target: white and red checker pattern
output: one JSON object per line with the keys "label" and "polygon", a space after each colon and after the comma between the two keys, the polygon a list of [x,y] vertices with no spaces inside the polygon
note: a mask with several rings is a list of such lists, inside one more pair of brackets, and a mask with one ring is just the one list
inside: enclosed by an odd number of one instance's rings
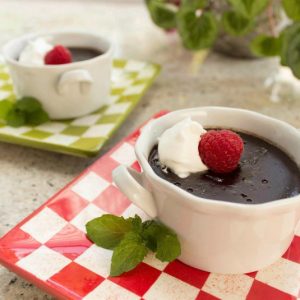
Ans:
{"label": "white and red checker pattern", "polygon": [[[200,299],[204,300],[223,299],[247,299],[251,300],[280,299],[287,300],[300,299],[300,230],[296,235],[291,246],[281,259],[267,268],[251,274],[233,275],[222,275],[205,272],[188,266],[178,261],[167,264],[156,260],[151,253],[135,270],[114,278],[109,277],[111,251],[100,248],[94,245],[86,238],[84,225],[87,221],[104,213],[109,213],[126,216],[137,214],[146,219],[145,214],[126,199],[112,183],[111,171],[120,164],[129,165],[139,170],[139,166],[136,161],[133,148],[141,130],[137,130],[88,168],[77,178],[14,228],[0,239],[0,263],[60,299],[109,300],[143,299],[148,300],[181,300]],[[165,113],[161,111],[155,118]]]}

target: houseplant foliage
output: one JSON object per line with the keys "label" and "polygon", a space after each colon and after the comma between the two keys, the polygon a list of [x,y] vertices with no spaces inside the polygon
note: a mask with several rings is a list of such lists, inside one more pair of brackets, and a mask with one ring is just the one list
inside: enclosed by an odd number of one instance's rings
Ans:
{"label": "houseplant foliage", "polygon": [[184,46],[188,49],[194,51],[209,48],[213,46],[221,29],[231,36],[243,36],[249,34],[255,29],[262,14],[266,14],[269,18],[269,34],[257,34],[251,42],[251,50],[257,56],[279,56],[281,60],[281,64],[289,67],[297,78],[300,78],[300,0],[283,0],[276,4],[287,16],[290,20],[289,25],[284,28],[278,33],[274,27],[274,0],[226,0],[226,9],[220,13],[214,10],[214,2],[218,0],[145,0],[147,6],[151,17],[154,23],[165,30],[177,30]]}

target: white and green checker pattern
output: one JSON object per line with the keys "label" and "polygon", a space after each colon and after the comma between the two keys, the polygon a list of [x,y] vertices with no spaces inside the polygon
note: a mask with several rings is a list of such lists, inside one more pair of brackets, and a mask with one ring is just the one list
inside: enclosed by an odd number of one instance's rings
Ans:
{"label": "white and green checker pattern", "polygon": [[[10,127],[0,122],[0,141],[38,148],[53,151],[82,156],[94,156],[122,123],[133,109],[159,73],[160,67],[154,64],[132,60],[124,60],[118,59],[113,62],[111,97],[110,105],[103,107],[99,110],[86,116],[66,121],[53,121],[34,127],[24,126],[17,128]],[[0,101],[8,98],[15,99],[12,82],[8,72],[7,66],[0,61]]]}

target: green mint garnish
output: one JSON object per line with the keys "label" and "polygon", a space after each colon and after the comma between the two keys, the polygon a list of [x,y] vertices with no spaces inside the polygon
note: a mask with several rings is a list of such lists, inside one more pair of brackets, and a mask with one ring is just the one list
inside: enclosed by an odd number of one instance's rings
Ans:
{"label": "green mint garnish", "polygon": [[156,258],[164,262],[166,261],[169,262],[175,260],[180,254],[181,250],[179,242],[175,233],[170,229],[161,223],[153,220],[143,222],[143,229],[142,234],[144,239],[147,243],[147,246],[151,251],[156,252]]}
{"label": "green mint garnish", "polygon": [[118,245],[114,250],[113,253],[111,265],[110,276],[118,276],[125,272],[129,271],[135,268],[139,263],[143,261],[144,257],[147,255],[148,251],[147,247],[146,247],[140,234],[136,232],[132,231],[127,233]]}
{"label": "green mint garnish", "polygon": [[25,116],[25,114],[21,111],[18,110],[13,107],[7,114],[5,119],[6,119],[7,126],[8,125],[14,127],[19,127],[24,125],[26,121]]}
{"label": "green mint garnish", "polygon": [[88,236],[96,245],[106,249],[114,249],[121,241],[124,237],[125,234],[131,231],[132,227],[130,220],[126,220],[122,217],[107,214],[97,218],[96,218],[86,224],[86,228],[87,230]]}
{"label": "green mint garnish", "polygon": [[42,107],[40,103],[35,99],[31,97],[25,97],[15,102],[15,109],[26,113],[30,113],[38,111],[42,109]]}
{"label": "green mint garnish", "polygon": [[29,111],[26,115],[26,124],[30,125],[35,126],[45,123],[48,121],[49,121],[49,117],[47,113],[42,109],[39,109],[39,110],[29,113]]}
{"label": "green mint garnish", "polygon": [[24,97],[14,102],[10,102],[12,101],[6,100],[0,101],[0,119],[4,120],[7,125],[14,127],[19,127],[25,125],[31,125],[35,126],[47,122],[49,118],[48,114],[43,110],[42,106],[39,101],[31,97]]}
{"label": "green mint garnish", "polygon": [[176,259],[181,254],[181,248],[176,234],[170,229],[158,221],[152,220],[143,222],[139,216],[127,218],[106,214],[98,218],[93,219],[86,224],[87,234],[88,238],[99,246],[108,249],[113,250],[113,253],[111,265],[110,276],[118,276],[135,268],[142,261],[149,251],[156,252],[156,258],[164,262],[170,262]]}

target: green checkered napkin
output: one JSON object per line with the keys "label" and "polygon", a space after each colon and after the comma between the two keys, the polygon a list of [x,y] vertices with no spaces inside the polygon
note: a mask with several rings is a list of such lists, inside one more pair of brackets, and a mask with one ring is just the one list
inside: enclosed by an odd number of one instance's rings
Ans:
{"label": "green checkered napkin", "polygon": [[[101,108],[101,109],[86,116],[66,121],[53,121],[34,127],[24,126],[17,128],[10,127],[0,123],[0,141],[23,145],[48,150],[81,156],[91,156],[96,155],[99,150],[126,118],[136,105],[158,74],[160,69],[159,65],[132,60],[115,60],[113,64],[111,96],[111,104]],[[12,82],[6,65],[0,61],[0,101],[8,98],[15,99]]]}

